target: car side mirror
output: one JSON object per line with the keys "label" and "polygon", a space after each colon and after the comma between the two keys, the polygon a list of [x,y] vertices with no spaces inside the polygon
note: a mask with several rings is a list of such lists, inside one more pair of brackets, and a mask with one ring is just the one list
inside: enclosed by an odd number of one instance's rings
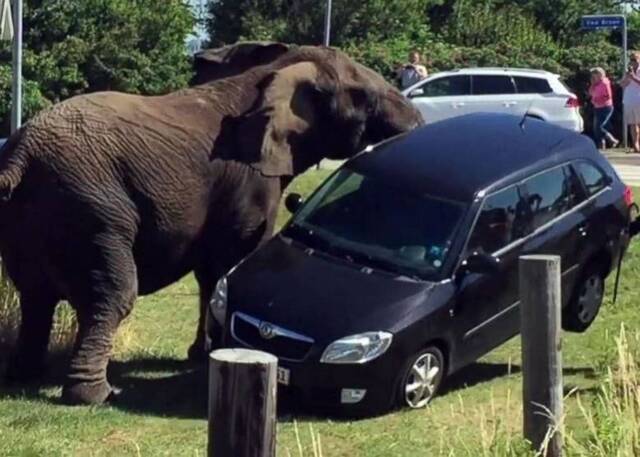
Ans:
{"label": "car side mirror", "polygon": [[296,213],[303,203],[303,199],[301,195],[296,193],[291,193],[286,197],[285,202],[285,206],[288,211],[293,214]]}
{"label": "car side mirror", "polygon": [[490,274],[498,272],[500,268],[500,262],[499,258],[489,254],[474,252],[462,262],[460,272],[467,273]]}
{"label": "car side mirror", "polygon": [[423,94],[425,93],[423,88],[417,88],[410,92],[409,96],[410,98],[417,97],[425,95]]}

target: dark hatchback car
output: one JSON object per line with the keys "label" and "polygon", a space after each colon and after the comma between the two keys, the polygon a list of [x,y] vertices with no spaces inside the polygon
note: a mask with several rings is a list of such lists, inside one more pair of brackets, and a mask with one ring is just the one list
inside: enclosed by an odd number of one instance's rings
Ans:
{"label": "dark hatchback car", "polygon": [[257,348],[274,354],[280,359],[279,382],[316,406],[337,405],[339,411],[357,414],[379,413],[396,404],[422,408],[435,395],[444,378],[519,333],[518,256],[535,253],[554,254],[562,257],[563,325],[566,330],[582,332],[594,321],[602,302],[605,280],[623,254],[628,244],[630,191],[588,138],[537,120],[525,121],[507,115],[475,114],[431,124],[367,149],[331,175],[304,204],[295,194],[287,197],[287,206],[296,214],[277,236],[238,265],[218,283],[209,311],[209,343],[221,337],[224,346]]}

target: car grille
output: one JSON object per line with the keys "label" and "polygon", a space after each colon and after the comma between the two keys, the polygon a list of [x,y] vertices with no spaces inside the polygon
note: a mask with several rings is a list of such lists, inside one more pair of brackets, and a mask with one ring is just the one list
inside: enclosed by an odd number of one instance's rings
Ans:
{"label": "car grille", "polygon": [[243,313],[236,312],[232,315],[231,328],[233,338],[237,341],[248,347],[264,351],[272,354],[281,359],[293,361],[301,361],[307,356],[313,345],[314,340],[305,336],[264,321],[254,318]]}

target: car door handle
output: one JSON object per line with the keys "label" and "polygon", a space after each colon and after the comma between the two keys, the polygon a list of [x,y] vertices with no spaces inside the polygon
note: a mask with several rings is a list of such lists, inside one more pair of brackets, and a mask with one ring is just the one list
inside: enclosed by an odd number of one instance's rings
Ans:
{"label": "car door handle", "polygon": [[503,103],[503,104],[505,107],[509,107],[514,106],[518,104],[518,102],[514,101],[508,101]]}
{"label": "car door handle", "polygon": [[578,231],[580,235],[584,237],[587,236],[588,232],[588,225],[587,223],[583,223],[578,226]]}
{"label": "car door handle", "polygon": [[464,102],[455,102],[457,103],[452,103],[452,107],[454,108],[458,108],[466,106]]}

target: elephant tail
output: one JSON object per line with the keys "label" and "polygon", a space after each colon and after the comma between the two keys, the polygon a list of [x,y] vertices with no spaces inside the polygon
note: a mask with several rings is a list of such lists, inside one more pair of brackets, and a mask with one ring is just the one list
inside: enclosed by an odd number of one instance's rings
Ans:
{"label": "elephant tail", "polygon": [[20,131],[9,138],[0,149],[0,202],[5,202],[9,201],[13,192],[20,183],[26,171],[27,165],[27,152],[23,145],[20,144]]}

